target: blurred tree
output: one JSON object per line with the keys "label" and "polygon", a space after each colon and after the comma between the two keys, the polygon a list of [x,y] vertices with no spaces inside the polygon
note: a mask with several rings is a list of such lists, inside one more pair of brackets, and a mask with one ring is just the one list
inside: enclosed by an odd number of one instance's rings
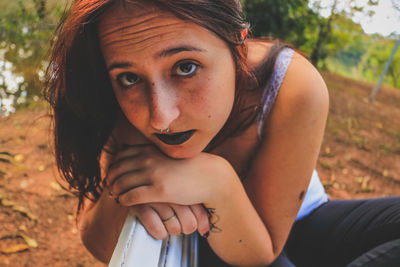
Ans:
{"label": "blurred tree", "polygon": [[[0,65],[2,69],[3,76],[0,80],[0,97],[8,97],[12,94],[16,100],[22,95],[30,98],[41,95],[43,73],[46,63],[46,54],[48,49],[48,45],[55,27],[62,13],[63,9],[64,1],[50,0],[19,0],[17,1],[4,1],[0,2],[0,41]],[[6,78],[4,73],[8,73]],[[12,72],[12,77],[8,74]],[[15,79],[10,82],[10,78]],[[14,86],[10,86],[11,82]],[[16,79],[14,77],[21,77]]]}
{"label": "blurred tree", "polygon": [[[356,70],[363,56],[368,51],[368,47],[372,40],[369,36],[365,34],[361,26],[342,14],[338,14],[336,19],[332,24],[332,28],[330,36],[328,36],[324,46],[320,50],[320,56],[325,59],[323,63],[328,70],[332,70],[329,63],[341,64],[345,72],[352,73],[352,69]],[[336,72],[340,72],[343,70],[333,70]]]}
{"label": "blurred tree", "polygon": [[[362,71],[365,76],[371,81],[376,82],[376,77],[379,77],[386,64],[388,59],[389,59],[396,42],[395,40],[389,40],[385,38],[381,38],[372,44],[363,58],[362,65]],[[393,58],[390,65],[388,67],[387,75],[385,78],[387,83],[389,83],[396,87],[400,88],[400,53],[396,53]]]}
{"label": "blurred tree", "polygon": [[308,0],[243,0],[242,3],[245,16],[252,26],[252,32],[254,37],[258,37],[263,36],[277,38],[287,41],[298,47],[303,47],[306,51],[314,34],[312,33],[313,27],[318,25],[318,14],[316,13],[308,7]]}
{"label": "blurred tree", "polygon": [[[311,60],[314,65],[318,66],[319,61],[327,57],[327,53],[323,53],[323,47],[331,40],[335,40],[332,38],[332,28],[333,24],[336,20],[342,16],[349,18],[353,18],[357,13],[363,13],[370,16],[373,14],[369,8],[368,10],[365,6],[359,5],[358,1],[354,0],[332,0],[328,1],[316,0],[312,0],[311,3],[312,9],[320,14],[324,13],[327,14],[326,18],[322,18],[319,20],[318,35],[317,40],[313,49],[311,53]],[[368,5],[370,6],[377,5],[378,1],[376,0],[368,0]]]}

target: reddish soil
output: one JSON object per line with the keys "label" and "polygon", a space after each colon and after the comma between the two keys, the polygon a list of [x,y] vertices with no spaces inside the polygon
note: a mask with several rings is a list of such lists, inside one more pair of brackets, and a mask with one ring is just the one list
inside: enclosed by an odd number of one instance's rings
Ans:
{"label": "reddish soil", "polygon": [[[66,266],[70,267],[105,266],[94,259],[86,250],[81,243],[75,222],[76,199],[61,189],[56,182],[58,176],[50,143],[50,119],[45,109],[24,109],[6,118],[0,118],[0,252],[0,266]],[[400,195],[400,90],[384,87],[378,95],[378,99],[373,105],[366,100],[374,85],[354,81],[327,73],[324,75],[330,91],[331,104],[326,133],[317,167],[324,185],[332,198],[361,198]],[[30,248],[22,237],[24,235],[37,241],[37,248],[32,241]],[[12,253],[3,253],[8,249],[23,250]]]}

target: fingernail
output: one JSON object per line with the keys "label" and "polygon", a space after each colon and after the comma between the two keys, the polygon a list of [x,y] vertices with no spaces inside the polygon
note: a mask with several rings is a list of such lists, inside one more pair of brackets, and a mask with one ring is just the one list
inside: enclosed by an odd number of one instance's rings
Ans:
{"label": "fingernail", "polygon": [[208,230],[207,232],[202,235],[202,237],[207,239],[210,233]]}

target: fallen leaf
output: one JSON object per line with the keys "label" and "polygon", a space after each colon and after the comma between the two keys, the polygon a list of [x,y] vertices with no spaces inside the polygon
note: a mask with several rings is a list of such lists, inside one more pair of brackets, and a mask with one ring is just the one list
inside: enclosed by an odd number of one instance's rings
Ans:
{"label": "fallen leaf", "polygon": [[389,176],[389,171],[387,170],[383,170],[382,175],[385,177]]}
{"label": "fallen leaf", "polygon": [[44,165],[40,165],[38,168],[39,171],[44,171],[45,170],[45,166]]}
{"label": "fallen leaf", "polygon": [[62,190],[61,186],[57,183],[53,181],[51,182],[50,183],[50,187],[56,191],[60,191]]}
{"label": "fallen leaf", "polygon": [[21,231],[26,232],[27,232],[27,229],[25,225],[20,225],[18,229]]}
{"label": "fallen leaf", "polygon": [[0,190],[0,203],[2,203],[2,200],[6,198],[6,195],[4,191]]}
{"label": "fallen leaf", "polygon": [[325,169],[330,170],[332,169],[332,167],[330,163],[326,161],[320,160],[320,162],[319,162],[321,167]]}
{"label": "fallen leaf", "polygon": [[22,154],[16,154],[14,157],[14,161],[18,163],[21,163],[23,160],[24,162],[25,156]]}
{"label": "fallen leaf", "polygon": [[28,182],[26,180],[22,180],[24,181],[21,181],[20,186],[23,190],[24,189],[28,187]]}
{"label": "fallen leaf", "polygon": [[19,236],[21,236],[29,247],[36,248],[38,247],[38,244],[36,240],[32,238],[27,236],[24,234],[19,234]]}
{"label": "fallen leaf", "polygon": [[371,179],[369,176],[365,176],[361,184],[361,192],[367,193],[371,192],[375,191],[374,190],[373,186],[369,185],[369,183]]}
{"label": "fallen leaf", "polygon": [[1,253],[8,254],[20,252],[27,250],[30,248],[29,245],[25,244],[17,244],[19,245],[14,245],[0,250]]}
{"label": "fallen leaf", "polygon": [[9,163],[11,163],[10,159],[12,158],[12,154],[8,152],[4,151],[0,152],[0,162]]}
{"label": "fallen leaf", "polygon": [[1,198],[1,205],[5,207],[11,207],[16,204],[15,203],[15,202],[9,200],[5,198]]}
{"label": "fallen leaf", "polygon": [[24,207],[16,204],[17,205],[13,205],[12,208],[13,210],[18,212],[25,216],[34,221],[37,221],[38,220],[36,216],[31,213]]}
{"label": "fallen leaf", "polygon": [[330,147],[326,147],[325,149],[325,153],[328,154],[332,153],[331,152],[331,148]]}
{"label": "fallen leaf", "polygon": [[332,186],[334,186],[332,187],[336,189],[340,189],[340,184],[336,182],[335,183],[334,182]]}
{"label": "fallen leaf", "polygon": [[21,164],[22,165],[19,165],[16,167],[16,171],[17,170],[21,172],[25,172],[24,173],[28,172],[28,167]]}
{"label": "fallen leaf", "polygon": [[19,212],[20,213],[24,216],[25,216],[34,221],[38,221],[37,216],[34,215],[30,212],[24,207],[10,200],[4,198],[0,198],[0,202],[2,206],[7,207],[11,207],[13,211]]}
{"label": "fallen leaf", "polygon": [[75,216],[71,214],[68,214],[67,217],[69,221],[71,221],[75,220]]}
{"label": "fallen leaf", "polygon": [[10,163],[12,162],[8,159],[2,158],[0,158],[0,162],[9,163]]}

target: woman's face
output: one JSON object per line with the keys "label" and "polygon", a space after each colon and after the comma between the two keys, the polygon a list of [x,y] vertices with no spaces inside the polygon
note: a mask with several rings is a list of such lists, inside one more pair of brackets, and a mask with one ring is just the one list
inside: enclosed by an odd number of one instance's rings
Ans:
{"label": "woman's face", "polygon": [[[192,157],[201,152],[221,129],[229,117],[234,102],[235,80],[235,66],[231,53],[227,44],[211,32],[193,23],[183,21],[166,12],[150,7],[142,7],[128,6],[116,6],[106,12],[101,18],[98,29],[101,46],[115,94],[121,108],[128,120],[144,135],[168,155],[175,158],[185,158]],[[160,129],[170,128],[170,133],[160,135]]]}

